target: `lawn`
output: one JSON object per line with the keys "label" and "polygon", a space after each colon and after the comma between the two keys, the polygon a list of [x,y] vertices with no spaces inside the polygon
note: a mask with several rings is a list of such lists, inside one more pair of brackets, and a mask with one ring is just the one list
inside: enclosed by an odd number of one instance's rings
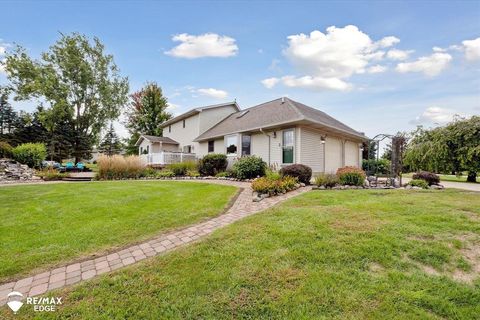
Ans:
{"label": "lawn", "polygon": [[2,222],[0,226],[0,279],[2,283],[14,275],[31,273],[35,269],[40,269],[94,253],[104,251],[154,236],[161,231],[194,223],[206,218],[218,215],[223,211],[237,188],[203,183],[185,182],[164,182],[118,181],[112,182],[11,186],[0,188],[0,218]]}
{"label": "lawn", "polygon": [[[414,319],[474,319],[480,314],[480,282],[478,278],[480,238],[480,198],[478,193],[455,190],[434,191],[382,190],[350,190],[346,191],[315,191],[299,196],[265,212],[254,215],[218,231],[203,241],[167,254],[66,289],[54,291],[49,295],[63,297],[64,305],[54,313],[33,314],[29,307],[21,310],[15,319],[39,318],[74,319],[158,319],[173,318],[196,319]],[[11,311],[4,308],[0,313],[13,319]]]}
{"label": "lawn", "polygon": [[[461,176],[452,175],[442,174],[438,174],[438,177],[439,175],[441,181],[459,182],[463,182],[467,183],[467,175],[465,174]],[[408,174],[403,174],[404,177],[412,178],[413,173],[406,173]],[[480,183],[480,176],[478,176],[477,179],[477,183]],[[473,182],[468,182],[468,183],[472,183]]]}

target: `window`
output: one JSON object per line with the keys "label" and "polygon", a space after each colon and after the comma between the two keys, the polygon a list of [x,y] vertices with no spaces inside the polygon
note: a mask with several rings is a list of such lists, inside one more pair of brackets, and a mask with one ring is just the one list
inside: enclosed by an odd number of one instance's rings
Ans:
{"label": "window", "polygon": [[242,156],[249,155],[250,155],[251,143],[251,135],[242,135]]}
{"label": "window", "polygon": [[168,129],[169,133],[171,133],[171,126],[170,124]]}
{"label": "window", "polygon": [[226,147],[227,155],[237,155],[237,136],[230,136],[226,138]]}
{"label": "window", "polygon": [[211,153],[209,152],[214,152],[214,140],[210,140],[209,142],[208,140],[208,152]]}
{"label": "window", "polygon": [[192,153],[192,146],[190,145],[185,145],[187,146],[183,146],[183,152],[186,153]]}
{"label": "window", "polygon": [[295,130],[292,129],[288,130],[284,130],[283,132],[282,161],[284,163],[293,163],[294,161],[294,131]]}
{"label": "window", "polygon": [[185,128],[185,118],[183,121],[183,128]]}

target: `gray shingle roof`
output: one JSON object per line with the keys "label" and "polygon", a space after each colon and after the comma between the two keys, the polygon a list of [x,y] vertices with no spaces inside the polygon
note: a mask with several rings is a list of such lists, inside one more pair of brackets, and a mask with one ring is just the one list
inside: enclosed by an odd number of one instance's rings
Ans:
{"label": "gray shingle roof", "polygon": [[306,121],[314,123],[364,139],[366,139],[365,135],[351,128],[323,112],[317,109],[310,107],[287,98],[283,98],[284,103],[280,98],[232,114],[227,117],[216,125],[205,132],[195,139],[195,141],[200,141],[218,137],[233,133],[257,130],[261,128],[266,128],[301,121]]}
{"label": "gray shingle roof", "polygon": [[138,140],[137,139],[136,145],[139,145],[140,144],[142,139],[146,139],[152,142],[160,142],[168,144],[174,144],[178,145],[179,143],[172,139],[168,137],[164,137],[147,135],[141,135]]}

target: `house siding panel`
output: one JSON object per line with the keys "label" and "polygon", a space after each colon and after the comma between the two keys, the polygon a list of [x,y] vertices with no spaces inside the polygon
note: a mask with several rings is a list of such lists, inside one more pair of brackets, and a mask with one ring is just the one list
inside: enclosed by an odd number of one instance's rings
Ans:
{"label": "house siding panel", "polygon": [[343,147],[342,142],[339,138],[331,137],[327,136],[325,146],[325,172],[330,173],[335,173],[337,169],[343,166]]}
{"label": "house siding panel", "polygon": [[225,118],[229,115],[237,111],[237,109],[232,105],[223,107],[215,108],[202,110],[199,114],[199,135],[203,133]]}
{"label": "house siding panel", "polygon": [[359,159],[358,158],[359,154],[358,149],[358,144],[355,143],[351,141],[346,141],[345,146],[345,165],[348,166],[354,166],[358,167],[359,163]]}
{"label": "house siding panel", "polygon": [[258,133],[256,134],[252,134],[251,137],[251,154],[254,155],[261,157],[268,165],[269,160],[268,157],[268,148],[269,144],[268,141],[269,137],[262,133]]}
{"label": "house siding panel", "polygon": [[185,119],[185,128],[183,128],[183,120],[171,124],[171,132],[169,132],[168,126],[163,129],[163,135],[172,139],[179,143],[179,150],[182,151],[184,146],[190,145],[194,146],[192,152],[195,153],[199,148],[199,144],[193,141],[199,134],[199,114],[197,114],[192,116]]}

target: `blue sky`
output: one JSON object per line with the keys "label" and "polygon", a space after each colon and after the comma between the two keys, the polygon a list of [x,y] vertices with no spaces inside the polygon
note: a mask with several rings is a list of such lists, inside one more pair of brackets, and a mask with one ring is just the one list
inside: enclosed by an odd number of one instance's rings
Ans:
{"label": "blue sky", "polygon": [[[240,1],[204,2],[77,1],[17,1],[0,3],[2,14],[0,21],[0,60],[3,47],[7,51],[15,43],[22,45],[35,57],[45,50],[63,33],[76,32],[99,37],[125,76],[129,76],[132,93],[148,81],[157,81],[172,105],[171,112],[178,114],[196,106],[218,103],[235,99],[243,109],[284,95],[322,110],[369,136],[412,129],[418,124],[429,126],[446,122],[455,114],[466,115],[480,114],[480,2],[362,2]],[[31,110],[34,104],[13,102],[15,108]],[[5,74],[0,73],[0,84],[6,81]],[[124,129],[118,126],[120,133],[125,134]]]}

